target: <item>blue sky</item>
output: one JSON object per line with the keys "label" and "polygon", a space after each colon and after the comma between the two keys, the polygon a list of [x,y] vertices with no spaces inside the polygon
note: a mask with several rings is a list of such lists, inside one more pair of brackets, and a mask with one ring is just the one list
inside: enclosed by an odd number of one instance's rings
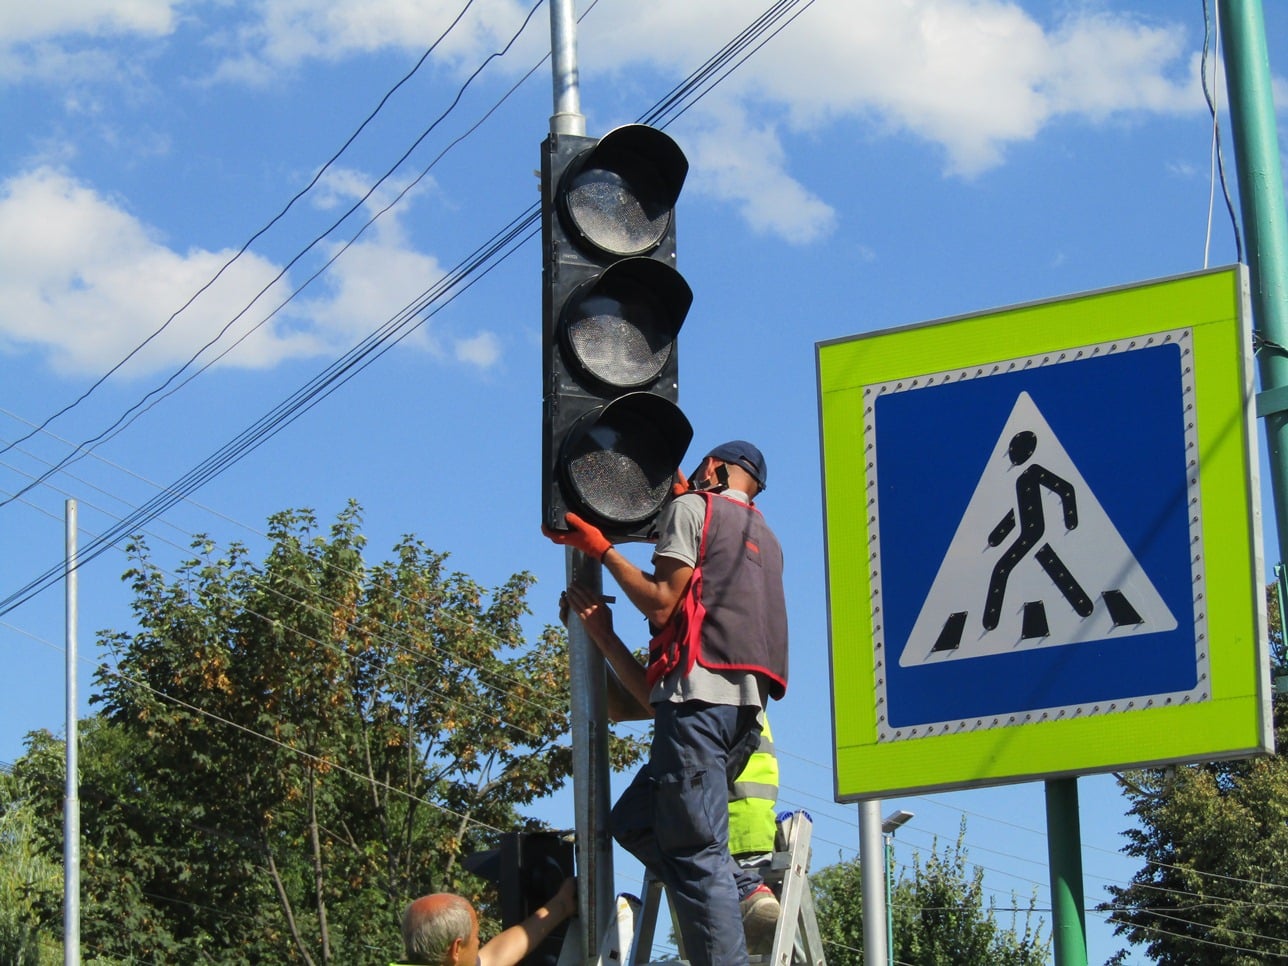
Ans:
{"label": "blue sky", "polygon": [[[335,364],[537,201],[538,150],[552,111],[547,10],[508,0],[260,0],[49,0],[0,9],[0,441],[17,444],[0,455],[0,597],[17,593],[62,559],[64,499],[77,498],[85,546]],[[816,0],[668,128],[693,165],[679,208],[679,266],[696,295],[681,336],[681,404],[697,430],[690,456],[728,437],[752,438],[765,451],[772,481],[761,505],[785,544],[793,646],[791,691],[773,716],[784,767],[783,801],[816,817],[815,864],[855,853],[857,808],[831,802],[827,638],[814,345],[863,332],[1233,263],[1234,237],[1219,192],[1211,209],[1211,124],[1198,83],[1204,19],[1200,0],[999,3],[992,0]],[[523,569],[535,573],[533,630],[554,618],[564,554],[539,536],[540,252],[534,238],[258,447],[145,527],[159,563],[173,566],[197,532],[261,549],[265,517],[287,507],[313,507],[326,522],[352,497],[364,505],[370,559],[381,560],[400,535],[413,532],[485,586]],[[582,106],[591,135],[637,119],[768,6],[743,0],[578,3]],[[964,813],[970,851],[1002,907],[1014,891],[1048,909],[1042,786],[1032,784],[889,801],[918,815],[897,837],[898,857],[954,839]],[[63,598],[58,584],[0,616],[0,762],[17,758],[28,730],[63,727]],[[1080,780],[1087,901],[1129,877],[1135,866],[1117,854],[1126,820],[1112,778]],[[80,572],[81,696],[88,696],[96,630],[130,628],[124,553],[110,548]],[[1265,4],[1281,128],[1288,100],[1288,9]],[[331,158],[465,7],[464,16],[331,165]],[[1119,945],[1096,915],[1089,917],[1090,960],[1102,963]],[[26,489],[84,440],[106,437],[45,481]],[[563,800],[548,805],[551,821],[569,821]]]}

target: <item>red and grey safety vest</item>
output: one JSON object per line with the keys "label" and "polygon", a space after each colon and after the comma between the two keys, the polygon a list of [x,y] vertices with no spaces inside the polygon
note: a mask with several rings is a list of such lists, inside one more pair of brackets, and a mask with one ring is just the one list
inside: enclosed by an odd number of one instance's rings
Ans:
{"label": "red and grey safety vest", "polygon": [[781,547],[758,509],[746,503],[718,494],[698,492],[707,502],[695,569],[674,616],[650,643],[647,679],[651,686],[676,668],[687,674],[697,662],[709,670],[755,672],[766,679],[770,696],[781,699],[787,687],[788,653],[787,620],[782,578],[783,558]]}

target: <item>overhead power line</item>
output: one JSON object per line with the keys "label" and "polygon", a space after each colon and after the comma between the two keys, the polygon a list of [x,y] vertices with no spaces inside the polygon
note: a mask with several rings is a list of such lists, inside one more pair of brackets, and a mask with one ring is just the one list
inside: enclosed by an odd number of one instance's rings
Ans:
{"label": "overhead power line", "polygon": [[[162,393],[206,352],[226,335],[279,280],[312,249],[349,219],[361,206],[367,202],[378,188],[394,174],[420,145],[456,107],[470,85],[490,62],[506,53],[526,28],[532,17],[543,1],[537,0],[535,4],[530,10],[527,17],[502,50],[491,53],[461,86],[449,105],[429,127],[425,129],[384,174],[373,183],[359,199],[354,202],[322,232],[316,236],[301,250],[294,255],[227,323],[220,330],[217,334],[203,345],[159,385],[150,390],[139,400],[133,404],[107,428],[95,436],[83,441],[46,473],[32,483],[21,489],[8,498],[0,501],[0,509],[15,498],[23,495],[98,444],[111,437],[119,429],[128,424],[132,419],[150,399]],[[359,228],[358,232],[330,259],[301,286],[294,291],[284,302],[258,322],[238,339],[234,346],[239,343],[272,318],[290,301],[297,296],[331,264],[379,217],[428,173],[429,168],[425,168],[415,180],[400,191],[393,202],[383,208]],[[204,285],[183,307],[170,317],[164,325],[128,354],[125,360],[117,364],[112,371],[118,369],[161,331],[169,325],[171,321],[207,289],[240,254],[239,252],[222,267],[211,280]],[[282,214],[300,197],[310,188],[304,188],[282,212]],[[261,231],[243,246],[243,252],[266,228]],[[22,442],[31,437],[33,431],[16,442]],[[309,187],[316,183],[321,175],[320,171]],[[463,10],[453,25],[463,16]],[[429,55],[427,50],[421,62]],[[441,159],[441,153],[434,163]],[[380,104],[385,103],[389,95]],[[48,419],[41,427],[48,424]],[[0,448],[0,454],[5,451]],[[92,391],[93,387],[85,394]],[[454,144],[459,143],[459,139]]]}
{"label": "overhead power line", "polygon": [[[81,550],[78,561],[87,563],[179,502],[250,453],[391,348],[521,247],[538,230],[539,206],[535,204],[473,252],[422,295],[252,425]],[[815,0],[779,0],[770,10],[772,17],[759,17],[691,76],[712,74],[717,79],[702,89],[691,83],[681,85],[683,93],[671,92],[666,98],[679,113],[703,97],[730,72],[718,72],[757,39],[776,35],[781,21],[793,10],[808,8]],[[0,600],[0,615],[6,614],[60,580],[66,567],[61,560],[20,588]],[[1,506],[24,494],[54,474],[56,467],[2,502]],[[59,463],[60,468],[83,451],[79,450]]]}
{"label": "overhead power line", "polygon": [[[437,47],[459,23],[476,0],[466,0],[465,5],[445,30],[422,55],[414,66],[385,93],[376,106],[326,162],[317,171],[311,180],[287,201],[285,205],[260,228],[229,258],[224,262],[210,279],[203,284],[157,328],[73,400],[43,420],[28,433],[0,448],[0,456],[13,447],[29,440],[56,420],[83,402],[166,329],[225,273],[261,237],[284,217],[301,198],[317,185],[324,174],[354,142],[400,88],[416,74]],[[182,371],[192,360],[178,371]]]}

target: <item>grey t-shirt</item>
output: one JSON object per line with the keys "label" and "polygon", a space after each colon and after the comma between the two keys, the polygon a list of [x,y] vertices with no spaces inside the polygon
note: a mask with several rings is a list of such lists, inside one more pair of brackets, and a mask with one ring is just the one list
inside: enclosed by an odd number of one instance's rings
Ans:
{"label": "grey t-shirt", "polygon": [[[759,676],[751,672],[729,671],[714,671],[696,663],[687,676],[680,670],[673,671],[653,686],[650,695],[650,703],[698,700],[711,704],[765,707],[766,689]],[[653,554],[654,561],[659,557],[674,558],[691,567],[697,566],[706,508],[705,498],[694,494],[685,494],[672,501],[659,521],[659,539]],[[749,503],[748,495],[740,491],[730,489],[722,491],[723,496]]]}

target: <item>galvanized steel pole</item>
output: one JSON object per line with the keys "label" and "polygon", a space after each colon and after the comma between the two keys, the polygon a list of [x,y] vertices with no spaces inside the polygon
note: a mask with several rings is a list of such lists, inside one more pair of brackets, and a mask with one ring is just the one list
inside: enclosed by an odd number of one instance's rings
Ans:
{"label": "galvanized steel pole", "polygon": [[[610,797],[605,662],[579,620],[573,617],[568,625],[575,823],[579,916],[583,953],[588,963],[594,960],[614,912],[615,896],[611,838],[609,833]],[[576,48],[576,24],[572,0],[550,0],[552,69],[555,110],[550,119],[551,134],[585,135],[585,119],[581,113]],[[598,595],[602,590],[602,565],[570,548],[566,552],[566,571],[569,582],[576,582]]]}
{"label": "galvanized steel pole", "polygon": [[863,917],[864,966],[888,966],[889,948],[888,925],[885,911],[887,878],[881,814],[881,800],[861,801],[859,808],[860,866]]}
{"label": "galvanized steel pole", "polygon": [[78,654],[77,641],[78,610],[77,543],[77,502],[69,498],[65,504],[65,559],[66,710],[64,837],[64,966],[77,966],[80,962],[80,822],[78,784],[78,700],[77,677]]}
{"label": "galvanized steel pole", "polygon": [[550,0],[551,32],[551,53],[554,94],[554,112],[550,120],[550,132],[554,134],[585,135],[585,119],[580,110],[579,80],[576,51],[576,22],[572,0]]}
{"label": "galvanized steel pole", "polygon": [[[610,823],[610,798],[605,661],[578,618],[572,616],[568,626],[575,822],[580,924],[586,961],[593,961],[614,913],[615,898]],[[602,564],[570,548],[566,552],[567,578],[598,595],[602,589]]]}

